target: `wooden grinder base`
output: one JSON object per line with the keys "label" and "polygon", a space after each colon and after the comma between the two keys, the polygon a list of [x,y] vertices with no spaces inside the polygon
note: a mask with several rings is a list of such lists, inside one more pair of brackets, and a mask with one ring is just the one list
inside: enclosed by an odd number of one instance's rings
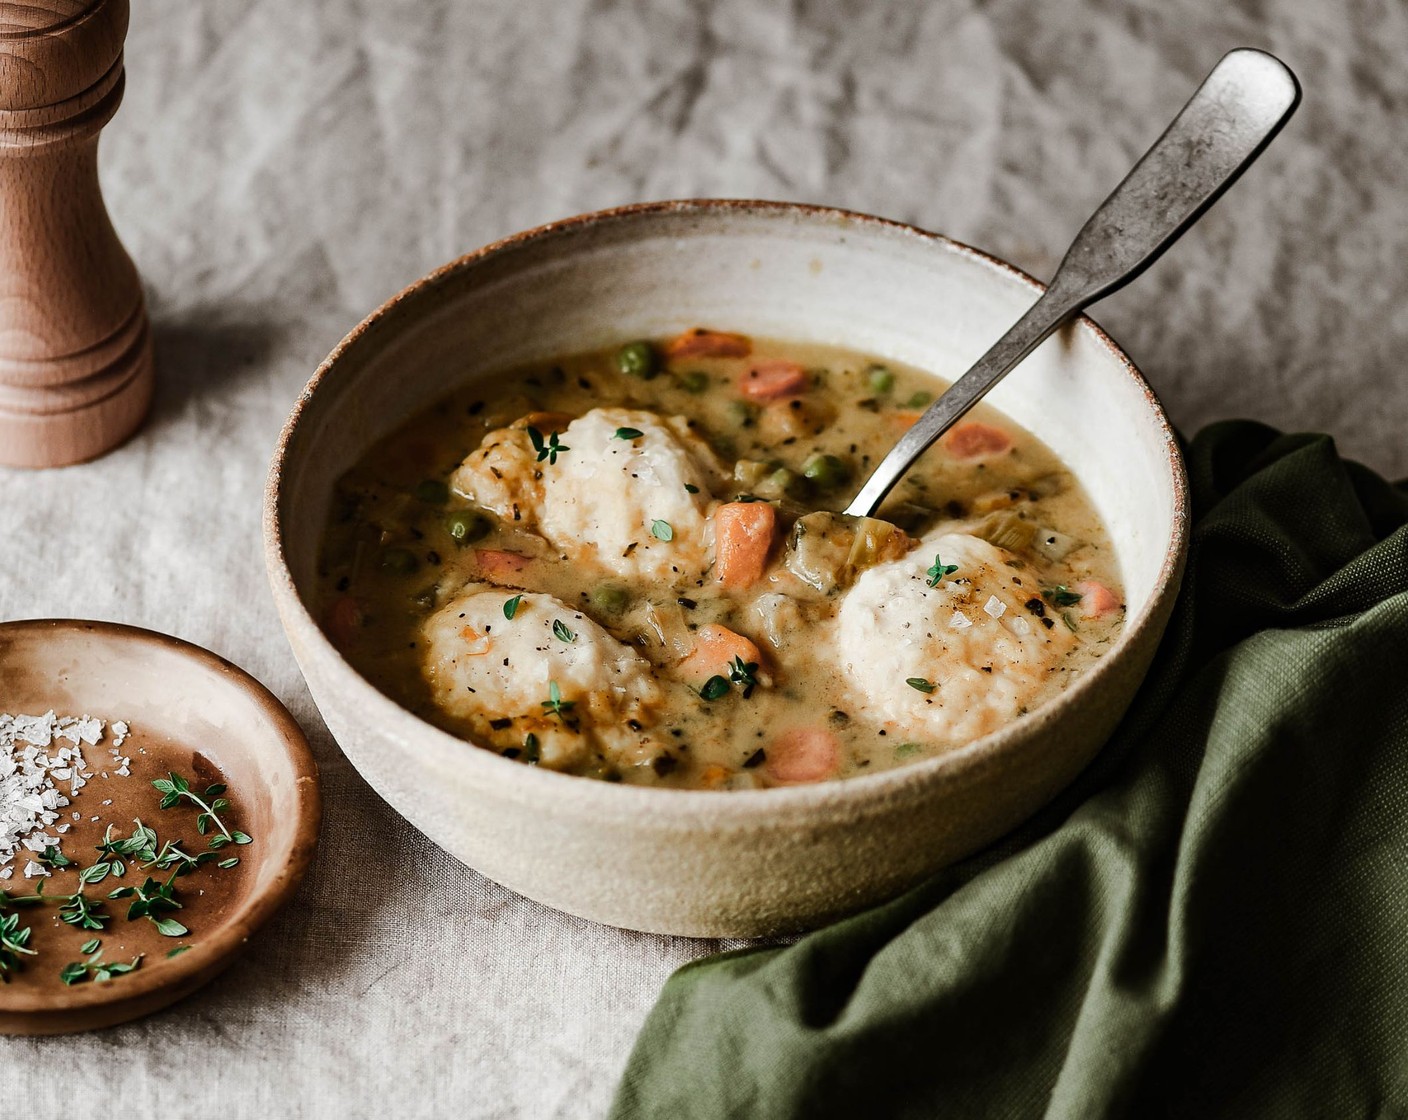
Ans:
{"label": "wooden grinder base", "polygon": [[24,4],[0,4],[0,465],[27,467],[59,466],[97,457],[131,436],[148,412],[153,382],[151,338],[139,276],[110,223],[97,182],[97,146],[100,130],[117,110],[124,88],[122,48],[128,25],[128,0],[29,0]]}

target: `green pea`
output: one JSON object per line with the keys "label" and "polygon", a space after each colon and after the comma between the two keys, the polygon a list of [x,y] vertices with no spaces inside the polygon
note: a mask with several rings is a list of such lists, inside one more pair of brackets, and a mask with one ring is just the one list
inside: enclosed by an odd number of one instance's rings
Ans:
{"label": "green pea", "polygon": [[895,375],[886,367],[879,365],[871,365],[867,372],[867,384],[871,392],[879,394],[887,393],[893,389],[895,382]]}
{"label": "green pea", "polygon": [[844,484],[850,478],[850,470],[847,464],[836,456],[828,454],[814,454],[803,465],[803,476],[823,489],[831,489]]}
{"label": "green pea", "polygon": [[480,539],[487,535],[491,528],[489,520],[484,516],[472,510],[459,510],[448,514],[444,523],[446,530],[455,542],[462,546]]}
{"label": "green pea", "polygon": [[757,407],[750,402],[739,400],[733,400],[728,403],[728,412],[730,419],[740,427],[751,427],[755,422],[757,414]]}
{"label": "green pea", "polygon": [[589,601],[593,608],[605,614],[618,615],[625,611],[631,600],[630,592],[625,588],[615,584],[603,584],[593,588],[589,594]]}
{"label": "green pea", "polygon": [[710,381],[708,374],[701,371],[691,371],[681,376],[679,380],[679,386],[689,393],[696,394],[702,393],[708,388]]}
{"label": "green pea", "polygon": [[786,468],[779,468],[769,475],[758,484],[755,489],[757,496],[771,500],[779,500],[785,497],[797,499],[804,497],[808,489],[808,482],[796,473]]}
{"label": "green pea", "polygon": [[381,557],[380,565],[383,570],[393,575],[406,576],[413,574],[419,568],[419,562],[415,554],[409,550],[401,548],[392,548],[384,551]]}
{"label": "green pea", "polygon": [[414,495],[419,501],[433,505],[442,505],[449,499],[449,488],[445,482],[435,479],[427,479],[418,484],[414,491]]}
{"label": "green pea", "polygon": [[646,380],[653,378],[659,371],[658,357],[653,346],[647,341],[642,340],[629,343],[620,348],[616,356],[617,367],[622,373]]}
{"label": "green pea", "polygon": [[933,398],[932,393],[922,390],[913,394],[906,403],[908,408],[915,409],[925,408],[932,402]]}

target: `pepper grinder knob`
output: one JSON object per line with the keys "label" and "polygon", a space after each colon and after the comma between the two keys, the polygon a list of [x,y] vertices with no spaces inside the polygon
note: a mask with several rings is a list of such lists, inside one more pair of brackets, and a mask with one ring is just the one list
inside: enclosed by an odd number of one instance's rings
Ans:
{"label": "pepper grinder knob", "polygon": [[145,418],[152,397],[153,376],[151,336],[139,275],[112,226],[102,198],[97,173],[97,145],[101,129],[115,113],[124,91],[123,45],[129,23],[129,0],[27,0],[23,3],[0,3],[0,464],[24,467],[60,466],[98,457],[130,436]]}

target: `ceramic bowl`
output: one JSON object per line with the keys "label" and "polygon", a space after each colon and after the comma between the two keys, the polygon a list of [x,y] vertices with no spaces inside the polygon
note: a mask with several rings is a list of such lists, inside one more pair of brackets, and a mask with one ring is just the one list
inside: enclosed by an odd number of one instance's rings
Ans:
{"label": "ceramic bowl", "polygon": [[962,750],[892,771],[808,787],[726,792],[664,790],[598,782],[520,765],[475,748],[409,714],[356,673],[321,632],[312,608],[319,542],[335,481],[374,441],[456,385],[554,355],[704,325],[751,334],[843,345],[956,378],[1034,301],[1041,286],[1012,267],[948,239],[881,219],[816,207],[774,203],[696,201],[640,205],[563,221],[495,243],[440,269],[387,302],[342,341],[312,377],[283,431],[268,483],[265,512],[267,563],[280,616],[320,711],[350,761],[391,805],[442,847],[482,873],[542,903],[602,922],[646,931],[705,936],[753,936],[814,926],[896,894],[1009,830],[1064,787],[1105,742],[1145,674],[1168,617],[1181,573],[1187,537],[1186,482],[1175,437],[1153,392],[1117,345],[1085,319],[1046,342],[990,396],[992,403],[1047,442],[1080,477],[1117,543],[1128,609],[1125,631],[1101,662],[1058,698]]}
{"label": "ceramic bowl", "polygon": [[[106,1027],[155,1011],[190,993],[226,968],[254,934],[294,892],[314,852],[321,814],[317,769],[302,730],[283,706],[251,676],[207,650],[166,635],[123,625],[77,620],[35,620],[0,623],[0,709],[9,713],[87,715],[130,724],[130,734],[119,750],[130,759],[130,775],[111,774],[118,764],[109,755],[111,738],[83,750],[93,777],[64,810],[63,854],[86,868],[96,862],[94,847],[110,823],[121,837],[131,833],[135,817],[155,828],[163,839],[180,839],[192,853],[205,849],[188,804],[162,811],[150,782],[174,770],[202,788],[215,780],[228,783],[231,809],[220,811],[228,826],[251,834],[253,842],[221,850],[240,859],[239,868],[203,870],[176,882],[188,935],[170,939],[145,920],[124,921],[125,903],[104,902],[111,917],[102,931],[86,931],[57,922],[54,907],[17,909],[38,954],[0,990],[0,1034],[44,1035]],[[104,961],[126,961],[142,953],[140,969],[116,979],[65,986],[58,977],[64,964],[85,958],[78,948],[93,935],[101,940]],[[88,891],[101,902],[114,887],[140,884],[145,873],[132,863],[121,882],[111,877]],[[77,888],[76,867],[44,881],[48,895],[68,893]],[[31,893],[38,882],[17,874],[23,858],[0,887],[15,895]]]}

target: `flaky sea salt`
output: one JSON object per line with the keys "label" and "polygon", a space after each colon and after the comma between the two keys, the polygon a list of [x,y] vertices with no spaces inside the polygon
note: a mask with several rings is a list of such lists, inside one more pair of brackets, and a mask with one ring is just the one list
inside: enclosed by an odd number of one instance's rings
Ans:
{"label": "flaky sea salt", "polygon": [[990,597],[983,607],[984,612],[994,619],[1001,618],[1007,609],[1006,604],[994,595]]}
{"label": "flaky sea salt", "polygon": [[[47,847],[59,848],[68,824],[57,824],[69,801],[93,776],[84,757],[82,748],[98,746],[104,735],[105,721],[88,716],[58,717],[52,710],[42,715],[0,714],[0,879],[12,877],[17,856],[26,856],[23,872],[28,879],[49,875],[42,864],[26,858],[29,852],[42,854]],[[130,731],[125,723],[113,723],[114,735],[120,726],[122,738]],[[69,814],[75,822],[81,819],[81,813],[73,811]]]}
{"label": "flaky sea salt", "polygon": [[955,610],[950,618],[949,625],[949,629],[962,630],[971,627],[973,622],[959,611]]}

